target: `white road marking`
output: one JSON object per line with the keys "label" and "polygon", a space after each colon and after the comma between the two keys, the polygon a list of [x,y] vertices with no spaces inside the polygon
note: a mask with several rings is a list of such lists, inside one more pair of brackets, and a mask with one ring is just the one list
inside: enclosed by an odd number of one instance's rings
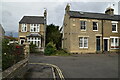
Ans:
{"label": "white road marking", "polygon": [[54,80],[56,80],[55,72],[54,71],[53,67],[50,68],[52,68],[53,76]]}
{"label": "white road marking", "polygon": [[65,80],[64,76],[63,76],[62,72],[58,66],[52,64],[44,63],[28,63],[31,64],[35,64],[46,65],[51,66],[55,68],[56,68],[57,71],[61,80]]}

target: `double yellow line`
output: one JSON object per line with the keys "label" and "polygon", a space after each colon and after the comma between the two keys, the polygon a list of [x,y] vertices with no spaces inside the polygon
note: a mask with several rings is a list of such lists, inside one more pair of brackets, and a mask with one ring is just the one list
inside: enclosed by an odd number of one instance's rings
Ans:
{"label": "double yellow line", "polygon": [[[63,76],[62,72],[58,66],[52,64],[44,63],[28,63],[30,64],[34,64],[45,65],[49,66],[54,67],[57,71],[61,80],[65,80],[64,76]],[[54,79],[55,80],[56,80],[55,76]]]}

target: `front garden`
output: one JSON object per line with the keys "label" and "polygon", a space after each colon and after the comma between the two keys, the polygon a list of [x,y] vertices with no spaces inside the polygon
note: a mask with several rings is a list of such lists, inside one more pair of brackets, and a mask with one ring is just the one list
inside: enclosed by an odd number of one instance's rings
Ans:
{"label": "front garden", "polygon": [[24,49],[23,51],[23,46],[16,44],[12,43],[14,44],[7,44],[9,43],[9,39],[3,39],[2,42],[2,69],[3,71],[10,67],[21,60],[24,59],[24,53],[23,55],[24,51],[23,53]]}

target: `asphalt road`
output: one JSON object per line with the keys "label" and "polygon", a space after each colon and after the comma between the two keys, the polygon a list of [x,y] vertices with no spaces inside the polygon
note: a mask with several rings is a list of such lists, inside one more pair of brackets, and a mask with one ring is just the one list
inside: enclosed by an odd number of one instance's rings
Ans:
{"label": "asphalt road", "polygon": [[60,68],[63,73],[64,77],[67,78],[118,78],[118,55],[116,54],[114,55],[113,53],[112,55],[106,54],[84,54],[72,56],[42,56],[38,54],[31,54],[30,57],[30,63],[48,63],[56,65]]}

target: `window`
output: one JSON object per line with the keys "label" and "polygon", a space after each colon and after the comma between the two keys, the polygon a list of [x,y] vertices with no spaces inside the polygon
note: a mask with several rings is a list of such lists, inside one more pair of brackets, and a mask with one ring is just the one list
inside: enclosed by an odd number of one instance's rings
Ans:
{"label": "window", "polygon": [[97,22],[93,22],[93,31],[98,31],[98,23]]}
{"label": "window", "polygon": [[23,44],[25,41],[25,39],[20,39],[20,44]]}
{"label": "window", "polygon": [[84,47],[88,47],[88,40],[86,36],[84,39]]}
{"label": "window", "polygon": [[[28,37],[27,40],[29,42],[36,45],[37,47],[41,47],[41,43],[40,45],[41,40],[40,37]],[[39,38],[39,39],[38,40],[38,38]]]}
{"label": "window", "polygon": [[114,49],[118,49],[119,47],[119,38],[113,37],[111,39],[111,48]]}
{"label": "window", "polygon": [[39,29],[40,25],[38,24],[31,24],[30,27],[30,32],[39,32],[40,30]]}
{"label": "window", "polygon": [[80,46],[82,49],[83,45],[83,37],[80,37]]}
{"label": "window", "polygon": [[117,32],[117,27],[118,21],[112,21],[112,32]]}
{"label": "window", "polygon": [[118,24],[114,23],[112,25],[112,32],[117,32],[117,25]]}
{"label": "window", "polygon": [[80,22],[81,26],[81,30],[86,30],[86,21],[82,21]]}
{"label": "window", "polygon": [[88,48],[88,37],[80,37],[79,40],[79,47],[82,48]]}
{"label": "window", "polygon": [[21,27],[21,32],[27,32],[27,24],[22,24]]}

